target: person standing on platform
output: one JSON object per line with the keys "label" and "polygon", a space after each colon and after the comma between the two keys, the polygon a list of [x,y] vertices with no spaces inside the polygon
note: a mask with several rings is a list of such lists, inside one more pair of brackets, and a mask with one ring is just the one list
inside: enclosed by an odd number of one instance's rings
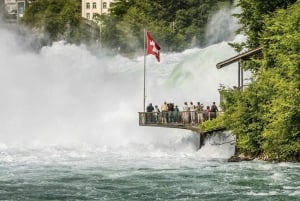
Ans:
{"label": "person standing on platform", "polygon": [[160,111],[157,105],[155,105],[154,110],[154,115],[156,124],[157,123],[160,121]]}
{"label": "person standing on platform", "polygon": [[166,102],[163,102],[165,103],[161,106],[162,117],[162,121],[163,125],[165,123],[167,123],[167,116],[168,110],[168,106]]}
{"label": "person standing on platform", "polygon": [[146,111],[147,109],[147,112],[153,112],[154,110],[154,108],[151,102],[147,107]]}
{"label": "person standing on platform", "polygon": [[215,102],[214,101],[211,107],[211,119],[212,119],[216,118],[218,110],[218,107],[217,107]]}
{"label": "person standing on platform", "polygon": [[182,109],[183,110],[182,115],[182,122],[185,123],[189,123],[189,108],[187,102],[184,102],[184,105]]}
{"label": "person standing on platform", "polygon": [[205,120],[210,120],[211,119],[210,114],[211,116],[211,111],[210,106],[207,106],[205,112]]}
{"label": "person standing on platform", "polygon": [[152,112],[154,111],[154,108],[151,102],[147,107],[146,110],[147,111],[146,118],[146,122],[148,123],[152,123],[153,121],[153,116]]}
{"label": "person standing on platform", "polygon": [[173,112],[174,116],[173,114],[174,118],[174,122],[177,123],[179,122],[179,109],[177,105],[176,105]]}
{"label": "person standing on platform", "polygon": [[191,124],[195,124],[195,109],[196,109],[192,101],[191,100],[189,107],[190,115],[190,119],[191,117],[190,122]]}
{"label": "person standing on platform", "polygon": [[196,107],[197,117],[197,121],[198,123],[202,123],[203,121],[203,104],[200,104],[200,102],[198,102]]}
{"label": "person standing on platform", "polygon": [[168,123],[172,123],[174,121],[173,114],[174,108],[174,104],[173,103],[169,103],[168,106]]}

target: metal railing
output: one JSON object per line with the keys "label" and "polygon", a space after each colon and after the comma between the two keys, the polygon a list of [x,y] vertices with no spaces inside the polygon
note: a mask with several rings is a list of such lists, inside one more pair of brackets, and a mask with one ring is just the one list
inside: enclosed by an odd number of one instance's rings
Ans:
{"label": "metal railing", "polygon": [[183,125],[196,125],[200,124],[205,121],[213,119],[220,115],[220,112],[210,112],[188,111],[183,111],[179,112],[175,111],[168,111],[164,112],[139,112],[139,125],[156,125],[154,124],[161,125],[174,125],[178,124]]}

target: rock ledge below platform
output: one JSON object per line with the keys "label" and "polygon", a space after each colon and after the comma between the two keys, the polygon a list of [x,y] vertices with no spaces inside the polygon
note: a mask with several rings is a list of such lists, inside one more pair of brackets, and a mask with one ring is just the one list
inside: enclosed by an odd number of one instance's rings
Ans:
{"label": "rock ledge below platform", "polygon": [[251,161],[255,159],[247,157],[240,155],[241,156],[233,155],[235,156],[231,156],[228,160],[228,162],[236,162],[247,161]]}

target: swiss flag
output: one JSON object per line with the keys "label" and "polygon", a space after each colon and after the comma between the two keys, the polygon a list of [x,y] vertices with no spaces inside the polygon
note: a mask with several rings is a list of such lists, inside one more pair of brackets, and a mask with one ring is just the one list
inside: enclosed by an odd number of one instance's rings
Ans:
{"label": "swiss flag", "polygon": [[151,54],[155,56],[158,62],[160,62],[160,52],[159,54],[160,47],[157,42],[155,42],[148,32],[146,33],[147,39],[147,54]]}

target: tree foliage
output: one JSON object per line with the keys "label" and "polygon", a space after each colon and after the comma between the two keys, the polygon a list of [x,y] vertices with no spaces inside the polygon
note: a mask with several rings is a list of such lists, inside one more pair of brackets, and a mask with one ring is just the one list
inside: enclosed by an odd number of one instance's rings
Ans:
{"label": "tree foliage", "polygon": [[[123,53],[140,51],[143,47],[144,41],[144,35],[143,33],[145,28],[151,33],[163,48],[163,51],[180,51],[190,47],[203,45],[205,28],[211,16],[217,11],[219,2],[227,2],[232,4],[232,0],[171,0],[167,1],[159,0],[146,1],[136,0],[115,0],[110,8],[110,14],[104,14],[101,16],[97,14],[93,13],[93,19],[101,24],[99,37],[93,40],[99,40],[101,44],[109,49],[119,50]],[[28,25],[48,35],[52,41],[64,39],[70,42],[82,42],[89,41],[94,37],[88,34],[88,29],[81,15],[81,0],[39,0],[32,3],[25,11],[23,22]]]}
{"label": "tree foliage", "polygon": [[157,0],[148,1],[130,0],[117,0],[112,5],[109,15],[103,17],[103,28],[101,41],[106,46],[112,48],[120,48],[122,52],[132,51],[143,47],[144,33],[143,35],[144,27],[151,32],[151,33],[164,49],[166,51],[178,51],[188,47],[202,45],[204,38],[204,30],[209,18],[217,9],[218,0],[171,0],[167,1]]}
{"label": "tree foliage", "polygon": [[298,0],[276,0],[272,1],[260,0],[239,0],[237,6],[241,8],[242,12],[239,14],[235,14],[236,17],[238,17],[239,21],[242,26],[239,32],[244,32],[248,37],[247,46],[251,48],[254,48],[260,45],[260,40],[262,32],[264,25],[264,20],[265,16],[269,15],[272,16],[275,10],[281,8],[285,9],[291,4],[295,3]]}
{"label": "tree foliage", "polygon": [[[222,92],[225,97],[226,101],[224,105],[226,112],[225,124],[229,128],[237,135],[239,151],[248,155],[255,156],[260,156],[272,160],[300,160],[300,1],[297,1],[286,9],[279,9],[261,19],[263,26],[257,39],[263,48],[263,58],[259,60],[254,60],[249,63],[250,69],[255,69],[250,86],[243,92],[235,90],[223,90]],[[270,8],[265,1],[264,7],[259,0],[256,6]],[[248,41],[249,46],[253,45],[251,37]],[[272,2],[270,7],[277,7]],[[250,19],[246,24],[251,24],[252,19]]]}
{"label": "tree foliage", "polygon": [[81,1],[77,0],[63,0],[65,1],[57,0],[38,0],[40,1],[35,1],[26,9],[22,22],[27,25],[36,29],[38,29],[42,32],[48,35],[52,41],[64,39],[70,42],[78,43],[84,41],[89,40],[91,36],[84,30],[85,28],[83,21],[81,17]]}

